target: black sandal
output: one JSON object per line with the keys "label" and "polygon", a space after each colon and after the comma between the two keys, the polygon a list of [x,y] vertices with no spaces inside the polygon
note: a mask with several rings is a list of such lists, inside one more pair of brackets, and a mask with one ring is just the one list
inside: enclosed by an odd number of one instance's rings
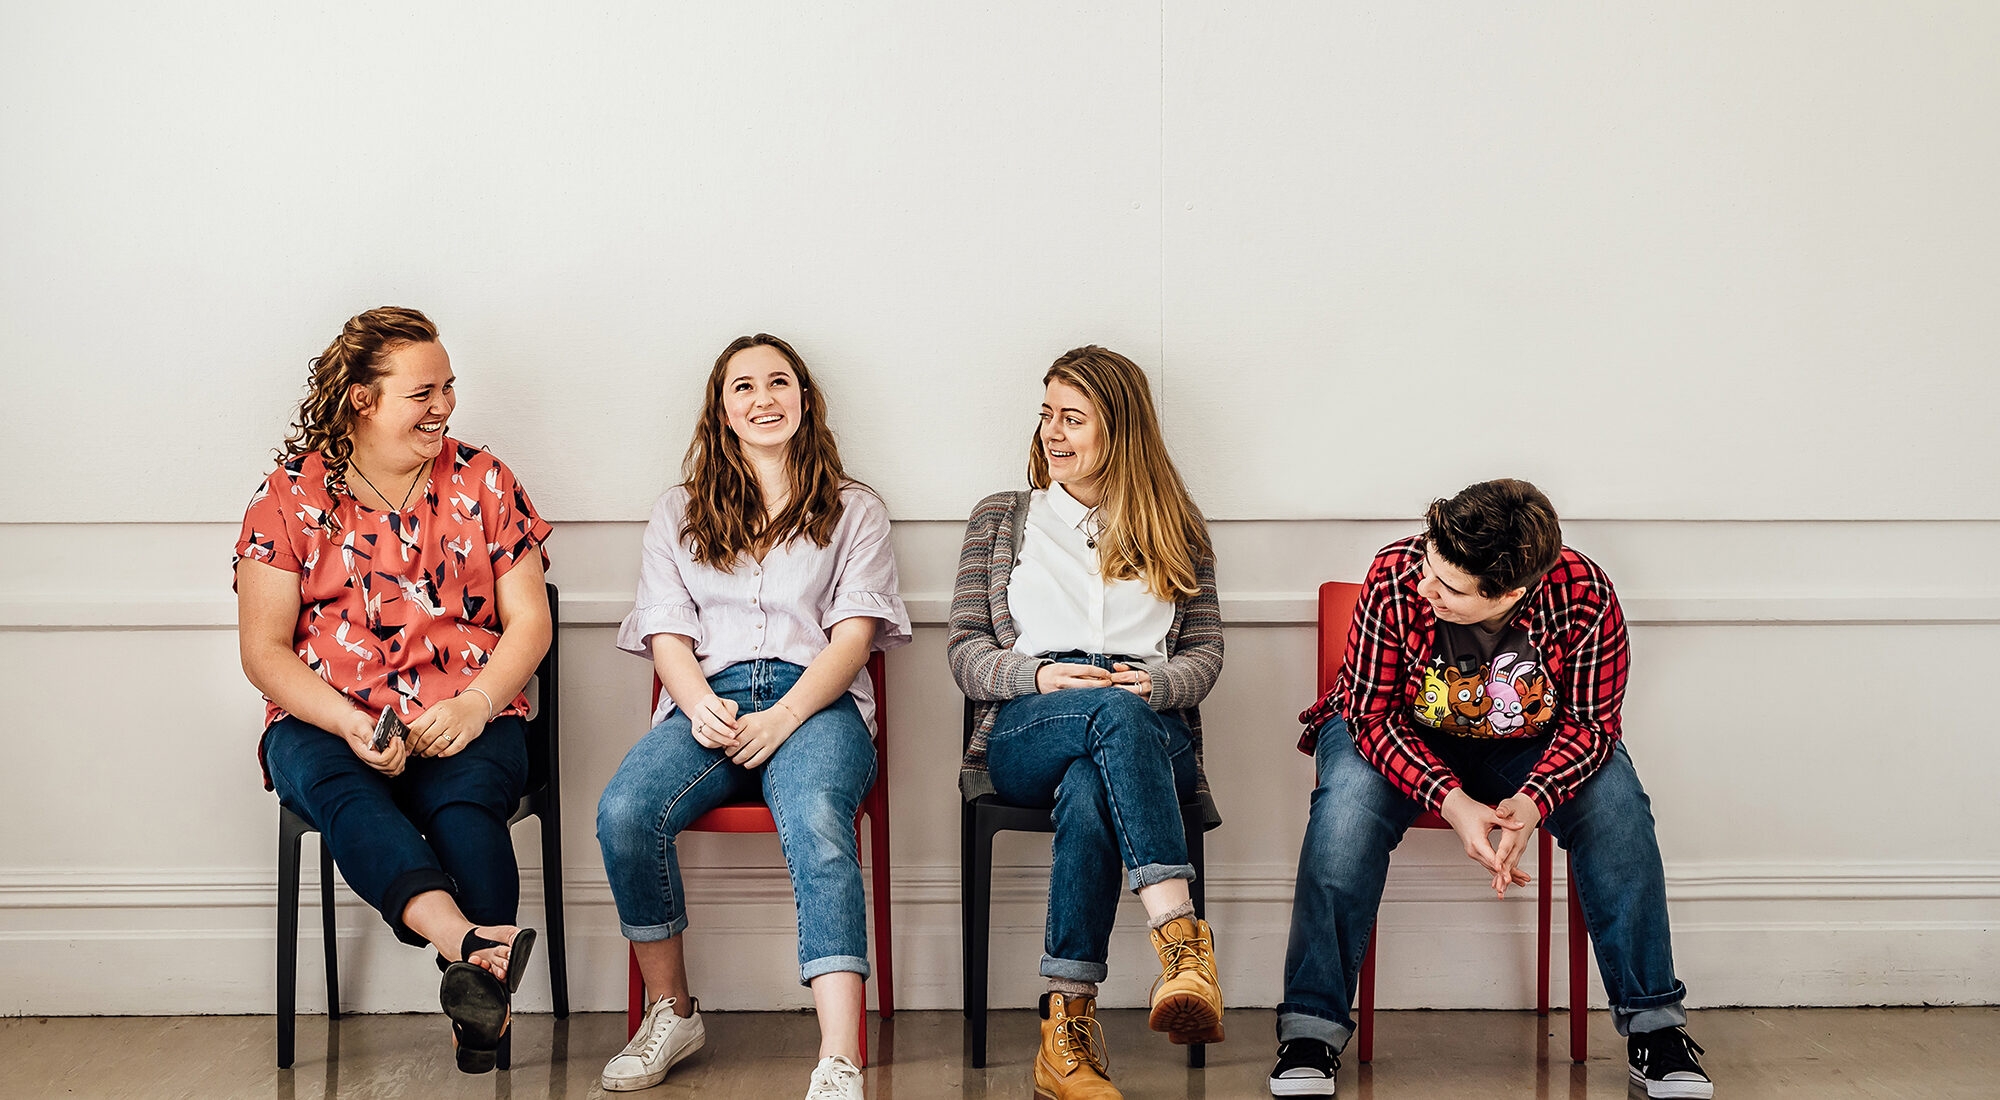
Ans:
{"label": "black sandal", "polygon": [[440,991],[441,1008],[452,1021],[458,1069],[467,1073],[485,1073],[495,1069],[498,1048],[510,1024],[511,995],[517,991],[536,936],[532,929],[520,929],[512,944],[505,981],[479,965],[465,961],[475,951],[508,945],[484,938],[474,930],[468,931],[461,946],[462,961],[447,964],[441,955],[438,961],[444,973]]}

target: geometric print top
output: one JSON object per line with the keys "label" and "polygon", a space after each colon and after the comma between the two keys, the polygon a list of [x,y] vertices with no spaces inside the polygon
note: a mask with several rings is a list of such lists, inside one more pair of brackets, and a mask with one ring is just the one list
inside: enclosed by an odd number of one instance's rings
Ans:
{"label": "geometric print top", "polygon": [[[1346,643],[1343,663],[1332,688],[1299,718],[1306,728],[1298,747],[1312,754],[1320,727],[1336,714],[1345,718],[1357,752],[1406,795],[1434,812],[1461,782],[1418,732],[1426,685],[1436,673],[1439,625],[1429,602],[1418,591],[1426,545],[1421,535],[1399,540],[1378,553],[1366,577]],[[1565,545],[1553,567],[1534,584],[1510,614],[1507,627],[1525,634],[1525,645],[1515,658],[1535,661],[1554,701],[1540,728],[1549,742],[1520,789],[1544,815],[1563,803],[1607,760],[1622,731],[1621,709],[1631,666],[1625,619],[1610,580],[1593,561]]]}
{"label": "geometric print top", "polygon": [[[371,509],[344,493],[337,503],[325,485],[326,465],[318,451],[287,459],[260,485],[249,503],[231,566],[246,558],[299,574],[302,605],[293,645],[307,667],[374,716],[391,705],[405,721],[462,691],[480,672],[500,635],[495,582],[551,533],[508,468],[487,451],[447,438],[422,494],[405,513]],[[496,709],[495,717],[528,713],[524,694]],[[267,699],[266,727],[286,713]],[[336,534],[323,522],[330,512],[339,520]]]}

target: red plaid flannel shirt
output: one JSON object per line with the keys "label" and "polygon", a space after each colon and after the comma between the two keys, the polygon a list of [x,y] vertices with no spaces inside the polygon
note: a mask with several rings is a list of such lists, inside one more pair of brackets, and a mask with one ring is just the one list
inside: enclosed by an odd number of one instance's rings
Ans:
{"label": "red plaid flannel shirt", "polygon": [[[1347,640],[1343,665],[1330,691],[1299,718],[1307,727],[1298,747],[1311,754],[1321,725],[1336,713],[1344,716],[1359,754],[1406,794],[1435,811],[1460,781],[1422,739],[1413,711],[1435,644],[1436,619],[1429,602],[1416,592],[1424,553],[1423,536],[1410,536],[1381,550],[1369,570]],[[1513,624],[1526,629],[1558,691],[1558,710],[1545,753],[1521,787],[1545,816],[1568,798],[1607,759],[1621,730],[1620,711],[1630,664],[1625,622],[1610,581],[1591,560],[1565,546],[1557,563],[1516,607]]]}

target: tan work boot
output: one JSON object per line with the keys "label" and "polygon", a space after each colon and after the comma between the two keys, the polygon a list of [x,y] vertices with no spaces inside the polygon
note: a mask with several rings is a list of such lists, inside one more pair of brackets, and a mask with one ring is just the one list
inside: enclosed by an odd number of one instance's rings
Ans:
{"label": "tan work boot", "polygon": [[1211,931],[1206,922],[1186,917],[1173,920],[1150,934],[1162,966],[1162,974],[1151,989],[1149,1026],[1154,1030],[1167,1032],[1171,1042],[1179,1044],[1214,1043],[1223,1041],[1223,1005],[1215,964]]}
{"label": "tan work boot", "polygon": [[1122,1093],[1107,1079],[1108,1059],[1100,1026],[1094,1017],[1094,996],[1050,992],[1041,996],[1041,1041],[1034,1065],[1034,1096],[1039,1100],[1122,1100]]}

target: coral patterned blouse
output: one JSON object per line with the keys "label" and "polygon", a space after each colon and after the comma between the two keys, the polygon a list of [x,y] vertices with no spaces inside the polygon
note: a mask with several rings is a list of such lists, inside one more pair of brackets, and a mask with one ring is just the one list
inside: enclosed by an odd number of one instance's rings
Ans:
{"label": "coral patterned blouse", "polygon": [[[247,509],[232,565],[246,558],[300,574],[302,607],[293,642],[304,664],[371,714],[391,705],[405,721],[462,691],[479,674],[500,636],[495,582],[552,533],[508,468],[487,451],[447,438],[421,498],[405,513],[370,509],[344,493],[337,501],[325,483],[328,469],[318,451],[284,461],[257,490]],[[494,716],[527,714],[525,693],[499,708]],[[267,726],[286,714],[267,699]],[[322,521],[331,513],[339,521],[337,534]]]}

